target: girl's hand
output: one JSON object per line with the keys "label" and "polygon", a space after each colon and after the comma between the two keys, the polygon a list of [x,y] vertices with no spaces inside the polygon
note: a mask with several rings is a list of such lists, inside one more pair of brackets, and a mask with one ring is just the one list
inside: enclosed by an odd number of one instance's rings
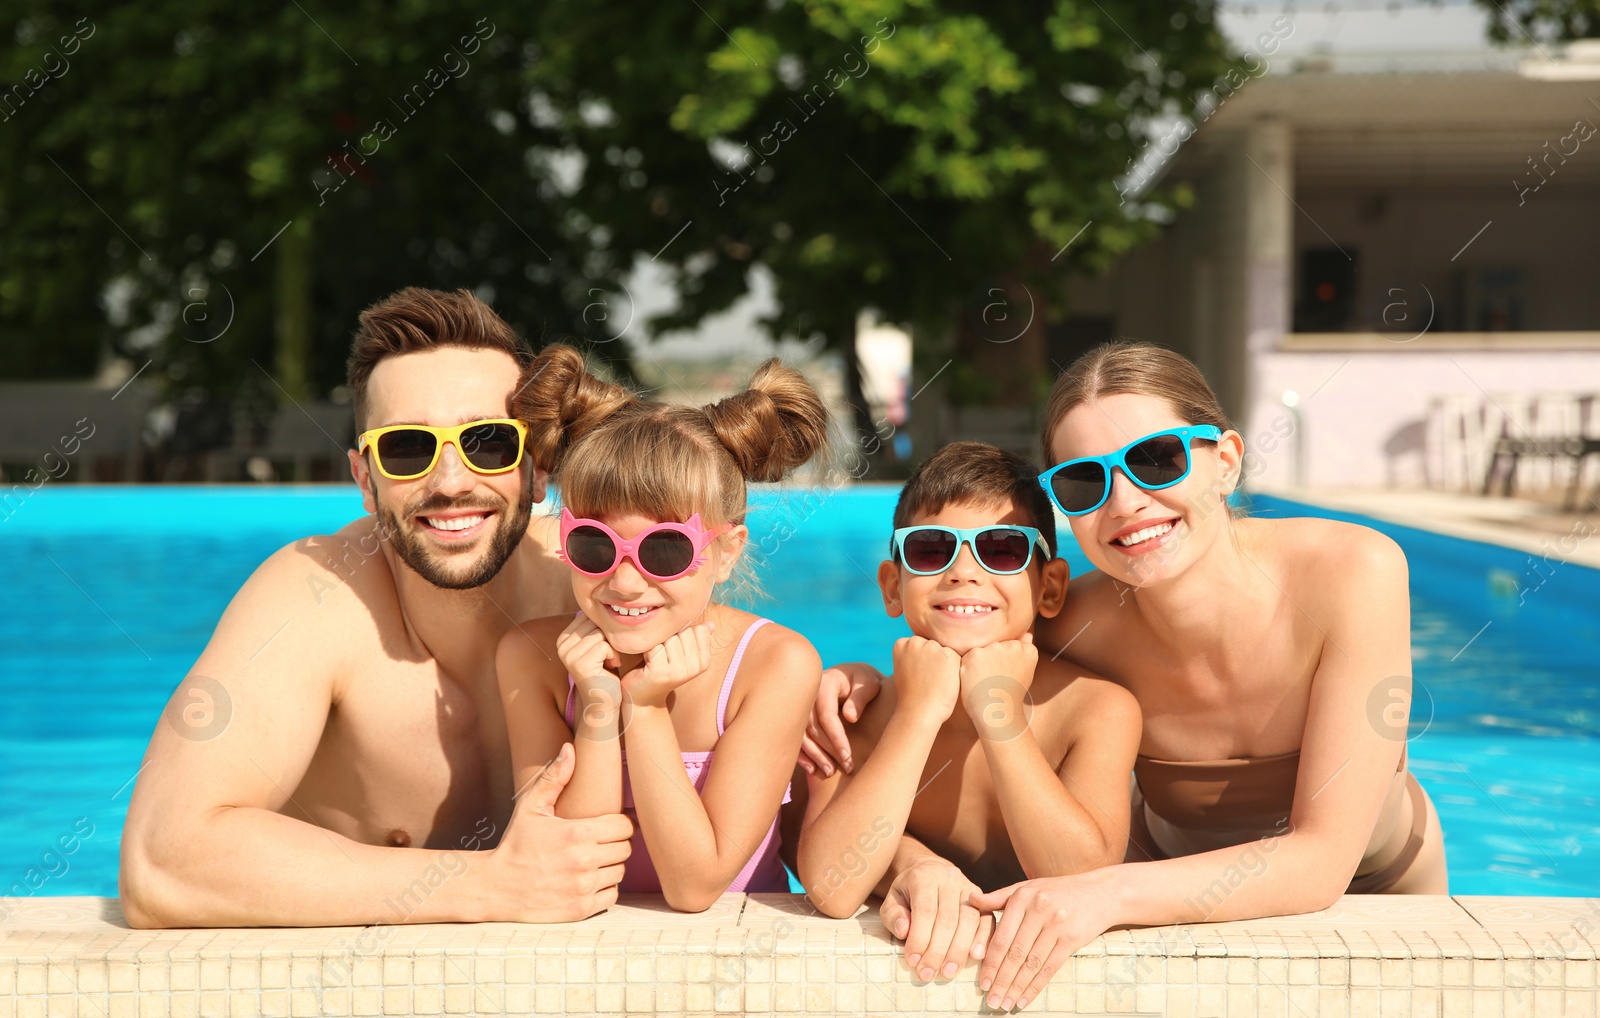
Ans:
{"label": "girl's hand", "polygon": [[887,889],[879,909],[880,917],[891,934],[903,940],[906,960],[922,981],[953,978],[968,959],[982,959],[993,927],[993,915],[981,914],[969,901],[969,896],[981,891],[950,861],[931,855],[903,869]]}
{"label": "girl's hand", "polygon": [[596,625],[586,615],[580,615],[559,634],[557,641],[558,656],[572,678],[581,717],[596,729],[603,728],[616,721],[620,709],[622,692],[616,672],[620,664],[619,657]]}
{"label": "girl's hand", "polygon": [[1012,738],[1021,733],[1030,718],[1027,697],[1039,659],[1031,633],[1025,633],[1020,639],[1000,642],[973,648],[961,656],[959,676],[963,703],[980,733],[993,729]]}
{"label": "girl's hand", "polygon": [[895,680],[901,696],[900,704],[908,708],[926,712],[931,719],[941,724],[950,717],[961,691],[960,671],[961,659],[955,652],[936,642],[915,636],[897,639],[893,652]]}
{"label": "girl's hand", "polygon": [[979,988],[987,992],[987,1006],[1007,1010],[1023,1007],[1037,999],[1063,962],[1085,944],[1116,923],[1104,913],[1104,887],[1095,887],[1084,879],[1088,874],[1026,880],[992,892],[971,895],[971,904],[984,913],[1003,909],[1004,915],[989,940],[988,950],[979,973]]}
{"label": "girl's hand", "polygon": [[702,623],[680,632],[646,652],[641,663],[622,677],[621,683],[626,700],[633,705],[651,707],[664,706],[668,694],[707,669],[711,663],[710,625]]}
{"label": "girl's hand", "polygon": [[854,723],[860,719],[868,703],[876,697],[882,686],[883,677],[873,666],[859,663],[847,663],[824,670],[802,745],[799,765],[809,774],[821,773],[825,777],[831,776],[836,767],[847,773],[853,772],[852,750],[843,722]]}
{"label": "girl's hand", "polygon": [[600,629],[585,615],[581,614],[558,635],[557,644],[558,657],[576,684],[593,681],[605,675],[615,682],[618,677],[616,673],[620,660]]}

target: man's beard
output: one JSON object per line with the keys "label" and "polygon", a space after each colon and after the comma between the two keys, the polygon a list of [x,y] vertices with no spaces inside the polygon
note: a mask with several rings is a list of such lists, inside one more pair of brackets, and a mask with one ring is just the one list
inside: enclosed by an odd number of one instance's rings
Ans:
{"label": "man's beard", "polygon": [[403,562],[429,583],[442,589],[461,590],[476,588],[490,581],[499,573],[526,533],[531,516],[533,474],[530,469],[524,489],[516,507],[452,500],[440,495],[425,496],[407,515],[412,519],[435,512],[450,510],[480,510],[493,513],[498,522],[486,547],[467,572],[452,571],[447,564],[453,556],[442,556],[431,550],[422,535],[401,527],[396,515],[379,502],[377,513],[380,534],[390,537],[394,550]]}

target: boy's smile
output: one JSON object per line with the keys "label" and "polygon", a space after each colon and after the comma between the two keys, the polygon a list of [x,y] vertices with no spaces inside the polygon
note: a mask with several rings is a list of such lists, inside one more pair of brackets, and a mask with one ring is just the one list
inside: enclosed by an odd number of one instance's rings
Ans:
{"label": "boy's smile", "polygon": [[[1035,547],[1032,561],[1023,572],[1006,575],[991,573],[979,563],[969,542],[963,542],[953,563],[943,572],[931,575],[916,575],[892,560],[881,563],[878,576],[889,616],[904,616],[913,632],[961,654],[976,647],[1016,639],[1029,632],[1040,610],[1053,614],[1065,592],[1066,568],[1064,561],[1044,559],[1042,550]],[[931,514],[917,514],[908,524],[969,528],[999,525],[1038,526],[1031,516],[1009,500],[992,504],[952,503]]]}

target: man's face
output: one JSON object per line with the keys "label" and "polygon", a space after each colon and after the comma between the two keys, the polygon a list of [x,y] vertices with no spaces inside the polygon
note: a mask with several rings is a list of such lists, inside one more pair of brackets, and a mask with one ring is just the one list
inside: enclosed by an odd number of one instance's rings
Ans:
{"label": "man's face", "polygon": [[[392,480],[378,471],[371,446],[362,454],[351,452],[352,474],[363,491],[367,510],[377,514],[382,532],[404,563],[429,582],[445,589],[466,589],[482,585],[499,572],[527,530],[532,501],[543,496],[544,476],[525,460],[517,469],[498,475],[482,475],[467,467],[454,443],[445,445],[432,472],[412,480]],[[508,417],[508,402],[519,377],[518,365],[509,354],[493,350],[441,347],[384,358],[374,369],[368,382],[366,430],[407,423],[446,426],[477,420]]]}

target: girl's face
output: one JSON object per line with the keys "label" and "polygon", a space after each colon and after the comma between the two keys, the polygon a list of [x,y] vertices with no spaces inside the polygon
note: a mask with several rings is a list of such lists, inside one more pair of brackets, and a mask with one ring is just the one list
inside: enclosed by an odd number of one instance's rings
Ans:
{"label": "girl's face", "polygon": [[[1174,486],[1152,491],[1134,484],[1120,468],[1113,470],[1110,495],[1102,506],[1084,515],[1067,517],[1076,540],[1092,563],[1113,578],[1132,586],[1147,586],[1180,575],[1204,555],[1230,524],[1224,500],[1237,486],[1243,449],[1238,433],[1229,430],[1218,443],[1194,438],[1189,441],[1190,474]],[[1110,454],[1152,433],[1198,423],[1180,419],[1163,399],[1140,394],[1118,393],[1077,406],[1063,418],[1050,438],[1051,464],[1086,456]]]}
{"label": "girl's face", "polygon": [[[740,524],[725,530],[705,548],[706,562],[675,579],[662,581],[640,570],[631,557],[624,557],[613,572],[597,578],[570,569],[575,597],[581,610],[605,635],[608,643],[620,655],[639,655],[703,620],[715,585],[730,577],[748,538],[748,529]],[[631,540],[646,529],[664,521],[632,513],[594,516],[625,540]]]}

